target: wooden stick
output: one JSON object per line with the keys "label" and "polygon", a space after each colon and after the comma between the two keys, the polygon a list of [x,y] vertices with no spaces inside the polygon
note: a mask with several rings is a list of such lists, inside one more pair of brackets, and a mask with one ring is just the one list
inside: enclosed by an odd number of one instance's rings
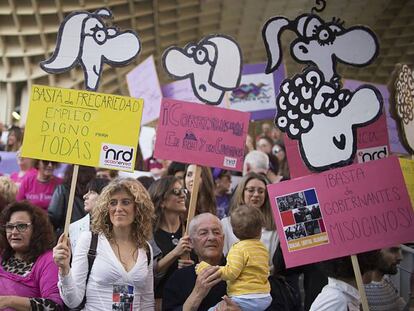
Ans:
{"label": "wooden stick", "polygon": [[357,256],[355,255],[351,255],[351,259],[355,276],[355,277],[357,284],[359,293],[361,297],[362,309],[364,311],[369,311],[369,308],[367,299],[363,282]]}
{"label": "wooden stick", "polygon": [[77,178],[79,169],[79,165],[74,165],[70,191],[68,203],[66,216],[64,230],[64,235],[67,237],[72,214],[74,198],[75,194]]}
{"label": "wooden stick", "polygon": [[199,187],[201,179],[201,166],[197,165],[195,165],[194,180],[193,185],[188,212],[186,227],[185,234],[188,235],[188,232],[189,224],[193,218],[195,214],[196,207],[199,189]]}

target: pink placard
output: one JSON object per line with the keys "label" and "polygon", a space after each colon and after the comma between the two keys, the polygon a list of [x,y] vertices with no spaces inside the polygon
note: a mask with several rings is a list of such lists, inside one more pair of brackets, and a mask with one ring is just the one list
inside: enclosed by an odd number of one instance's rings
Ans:
{"label": "pink placard", "polygon": [[144,98],[144,106],[141,124],[144,125],[157,119],[159,115],[162,94],[154,61],[153,55],[151,55],[126,75],[129,92],[131,97],[140,98]]}
{"label": "pink placard", "polygon": [[[357,128],[357,151],[354,159],[354,163],[362,163],[387,157],[390,153],[389,134],[387,127],[387,121],[388,117],[383,107],[383,112],[379,119],[374,122],[373,123],[361,128]],[[306,166],[301,157],[299,149],[299,144],[297,140],[291,140],[285,133],[284,139],[286,151],[291,177],[295,178],[312,174],[313,172]],[[362,82],[344,80],[344,87],[353,90],[364,83]],[[379,88],[384,99],[384,101],[388,99],[388,94],[385,99],[383,92],[385,88]]]}
{"label": "pink placard", "polygon": [[398,158],[393,156],[383,159],[353,165],[279,183],[268,186],[269,195],[285,261],[288,268],[386,247],[414,240],[414,214],[401,170]]}
{"label": "pink placard", "polygon": [[[399,137],[398,132],[397,123],[395,119],[391,116],[390,109],[389,97],[390,97],[389,91],[387,85],[379,84],[371,84],[379,90],[383,98],[384,102],[384,110],[386,117],[386,122],[389,140],[390,152],[404,154],[409,154],[408,152],[402,144]],[[354,80],[344,80],[344,87],[351,90],[355,90],[361,85],[365,83],[360,81]]]}
{"label": "pink placard", "polygon": [[156,158],[221,168],[240,171],[242,170],[244,155],[244,147],[249,123],[250,113],[244,112],[174,100],[164,98],[162,101],[159,124],[157,128],[155,149],[154,154]]}

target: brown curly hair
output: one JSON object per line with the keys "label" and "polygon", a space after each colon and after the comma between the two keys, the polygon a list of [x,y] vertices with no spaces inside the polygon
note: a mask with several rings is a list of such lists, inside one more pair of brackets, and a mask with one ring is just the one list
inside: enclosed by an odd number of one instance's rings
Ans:
{"label": "brown curly hair", "polygon": [[97,201],[97,205],[92,212],[92,223],[91,230],[96,233],[103,233],[109,241],[113,239],[113,225],[110,220],[109,211],[109,202],[112,196],[117,193],[123,191],[132,196],[135,202],[135,219],[132,225],[132,238],[137,244],[139,248],[146,248],[146,242],[152,238],[152,227],[154,216],[154,206],[148,193],[144,186],[138,181],[132,178],[127,178],[123,179],[116,179],[112,181],[104,188]]}
{"label": "brown curly hair", "polygon": [[27,262],[35,262],[37,258],[48,250],[53,249],[55,242],[53,228],[46,213],[41,209],[33,205],[27,201],[21,201],[12,203],[6,207],[0,215],[0,223],[2,230],[0,230],[0,250],[3,260],[8,260],[14,253],[14,251],[11,247],[7,239],[6,233],[3,226],[9,221],[13,213],[18,212],[26,212],[30,215],[32,227],[32,234],[29,245],[28,252],[23,256],[23,260]]}

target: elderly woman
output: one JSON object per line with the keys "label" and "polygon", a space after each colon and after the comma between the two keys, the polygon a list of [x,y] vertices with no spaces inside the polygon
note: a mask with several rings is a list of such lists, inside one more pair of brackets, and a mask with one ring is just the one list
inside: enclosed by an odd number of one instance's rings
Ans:
{"label": "elderly woman", "polygon": [[58,163],[56,162],[45,160],[39,160],[35,162],[35,167],[37,170],[37,172],[33,174],[28,174],[22,179],[18,194],[16,198],[17,201],[24,200],[24,199],[29,201],[33,204],[41,208],[47,212],[49,204],[51,200],[54,191],[57,186],[62,183],[62,180],[54,175],[54,170],[58,167]]}
{"label": "elderly woman", "polygon": [[86,303],[83,310],[106,310],[110,309],[127,310],[154,310],[153,275],[153,266],[150,246],[147,241],[151,238],[154,208],[148,193],[142,185],[134,179],[127,178],[113,180],[104,189],[99,197],[97,206],[92,211],[92,232],[98,235],[95,260],[88,279],[88,252],[90,248],[92,236],[91,232],[83,232],[77,243],[71,267],[70,262],[71,251],[66,237],[62,234],[54,250],[54,259],[59,269],[59,280],[58,285],[61,296],[68,308],[74,308],[80,305],[84,297],[86,297]]}
{"label": "elderly woman", "polygon": [[183,188],[179,178],[172,176],[166,176],[154,182],[150,187],[149,192],[155,207],[155,213],[154,238],[156,243],[163,253],[163,257],[158,262],[157,272],[165,274],[160,279],[155,292],[155,299],[162,298],[163,289],[165,283],[169,277],[178,267],[178,261],[180,256],[191,250],[188,236],[183,236],[183,225],[182,218],[186,211],[186,204],[187,189]]}
{"label": "elderly woman", "polygon": [[[264,175],[251,172],[242,178],[235,191],[230,207],[230,214],[236,206],[242,205],[246,205],[250,208],[257,208],[263,213],[264,225],[262,229],[261,240],[265,245],[269,252],[269,264],[272,269],[272,259],[278,244],[279,240],[274,221],[266,187],[269,183],[267,179]],[[233,244],[239,241],[233,232],[229,217],[224,218],[221,220],[225,236],[223,252],[226,255]]]}
{"label": "elderly woman", "polygon": [[58,269],[54,263],[51,250],[54,244],[53,230],[47,216],[43,211],[27,202],[27,201],[11,203],[0,215],[0,223],[3,230],[0,231],[0,310],[58,310],[63,306],[57,286],[58,276]]}

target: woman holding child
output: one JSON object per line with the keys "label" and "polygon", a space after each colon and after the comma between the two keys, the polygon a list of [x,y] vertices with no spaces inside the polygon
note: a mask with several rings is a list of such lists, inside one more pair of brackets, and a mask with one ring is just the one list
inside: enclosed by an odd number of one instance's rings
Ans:
{"label": "woman holding child", "polygon": [[153,275],[151,248],[147,241],[152,237],[152,227],[154,208],[148,193],[140,183],[132,178],[114,180],[103,190],[98,200],[98,204],[92,212],[92,232],[98,235],[96,253],[96,257],[88,280],[88,253],[91,243],[92,236],[91,232],[83,232],[77,244],[71,267],[70,262],[71,251],[67,240],[62,234],[54,251],[54,259],[59,269],[59,280],[58,285],[61,296],[68,307],[74,308],[80,305],[86,295],[86,303],[83,310],[106,310],[110,309],[127,310],[154,310]]}

